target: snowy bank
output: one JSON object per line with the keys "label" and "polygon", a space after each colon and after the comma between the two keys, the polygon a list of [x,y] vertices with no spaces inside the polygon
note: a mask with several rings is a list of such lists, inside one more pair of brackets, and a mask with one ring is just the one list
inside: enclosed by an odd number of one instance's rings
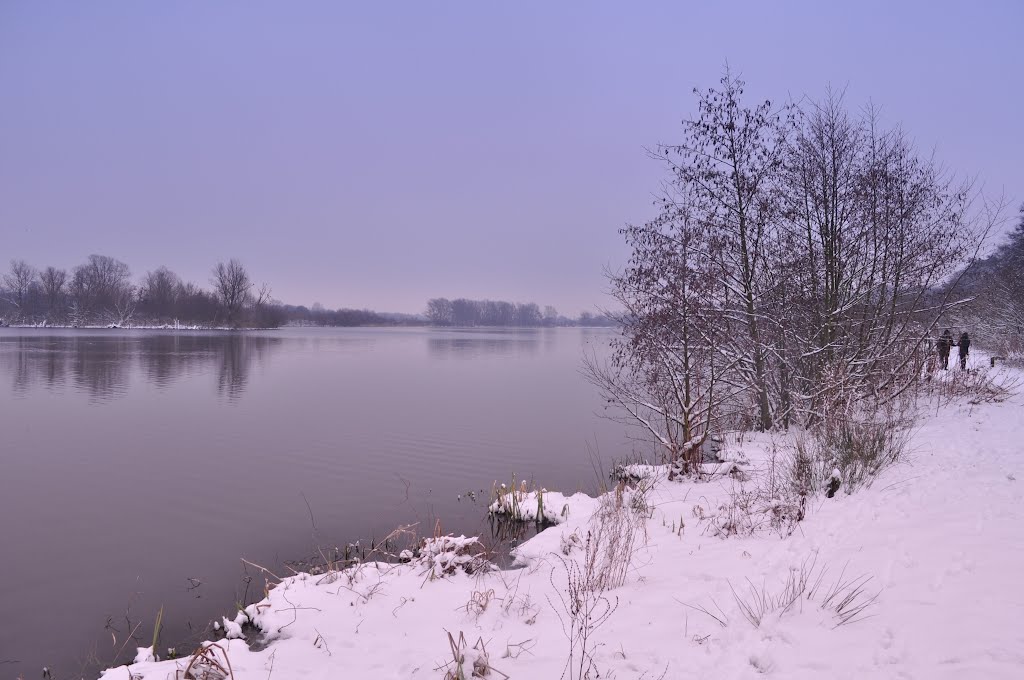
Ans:
{"label": "snowy bank", "polygon": [[1024,677],[1024,590],[1017,585],[1024,568],[1024,407],[1018,396],[1005,403],[945,403],[914,431],[909,455],[861,491],[811,499],[795,532],[775,531],[770,502],[746,512],[767,514],[770,520],[720,539],[714,523],[770,472],[771,451],[781,443],[763,435],[739,445],[744,475],[716,474],[708,482],[668,481],[663,468],[638,469],[656,482],[643,492],[620,487],[598,500],[546,492],[516,499],[525,511],[558,522],[516,549],[517,570],[483,568],[466,537],[438,538],[405,564],[369,563],[321,575],[299,574],[272,585],[265,599],[221,623],[228,635],[192,658],[142,662],[106,671],[104,680],[163,680],[187,677],[282,678],[454,678],[457,660],[467,679],[475,669],[489,678],[554,679],[591,662],[604,678],[658,678],[1017,678]]}

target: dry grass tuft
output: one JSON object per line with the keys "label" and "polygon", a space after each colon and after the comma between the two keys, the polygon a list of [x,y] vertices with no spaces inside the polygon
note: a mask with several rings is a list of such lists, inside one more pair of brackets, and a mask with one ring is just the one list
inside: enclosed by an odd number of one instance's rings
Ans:
{"label": "dry grass tuft", "polygon": [[939,407],[944,402],[964,400],[973,405],[985,403],[1001,403],[1019,391],[1022,382],[1016,373],[997,368],[976,367],[966,371],[956,370],[949,371],[945,380],[934,380],[929,383],[932,392],[937,398]]}
{"label": "dry grass tuft", "polygon": [[450,632],[446,630],[452,659],[444,664],[436,667],[435,671],[445,670],[444,680],[466,680],[470,678],[500,678],[508,680],[509,676],[501,671],[493,667],[490,661],[490,656],[481,636],[470,650],[464,634],[460,632],[457,639]]}
{"label": "dry grass tuft", "polygon": [[[630,489],[621,481],[613,493],[602,495],[599,507],[589,521],[586,538],[581,541],[577,536],[575,545],[582,544],[584,559],[584,572],[590,587],[602,592],[616,588],[624,584],[640,541],[647,543],[647,522],[652,511],[646,496],[650,487],[640,486]],[[569,538],[570,544],[563,546],[563,553],[568,554],[574,546]]]}
{"label": "dry grass tuft", "polygon": [[[817,568],[817,555],[805,559],[799,566],[792,567],[781,589],[775,592],[764,584],[758,585],[747,579],[745,588],[736,589],[730,581],[729,586],[739,613],[753,628],[759,628],[768,616],[781,618],[795,611],[803,611],[804,607],[813,606],[831,615],[835,628],[862,620],[868,616],[867,611],[877,603],[879,592],[870,593],[867,589],[873,578],[865,575],[847,579],[845,567],[829,587],[824,585],[828,568]],[[713,613],[705,607],[680,602],[686,606],[710,617],[723,627],[730,625],[727,615],[718,608],[720,615]]]}
{"label": "dry grass tuft", "polygon": [[233,670],[225,648],[218,643],[206,643],[199,646],[190,658],[188,663],[184,669],[179,669],[176,674],[176,680],[234,680]]}

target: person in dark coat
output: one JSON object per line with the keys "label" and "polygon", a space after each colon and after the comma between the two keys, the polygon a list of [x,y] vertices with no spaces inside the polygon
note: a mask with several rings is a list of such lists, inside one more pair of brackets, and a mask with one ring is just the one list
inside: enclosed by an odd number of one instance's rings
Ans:
{"label": "person in dark coat", "polygon": [[960,366],[961,370],[966,370],[966,362],[968,357],[970,344],[970,340],[967,332],[963,332],[959,338],[958,342]]}
{"label": "person in dark coat", "polygon": [[953,338],[950,329],[946,329],[942,334],[938,340],[937,345],[940,363],[943,370],[948,369],[948,363],[949,357],[953,343]]}

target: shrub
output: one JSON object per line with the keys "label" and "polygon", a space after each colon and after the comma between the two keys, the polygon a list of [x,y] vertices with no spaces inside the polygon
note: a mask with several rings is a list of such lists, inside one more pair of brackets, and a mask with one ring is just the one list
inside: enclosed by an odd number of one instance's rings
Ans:
{"label": "shrub", "polygon": [[873,413],[862,413],[860,417],[835,414],[824,419],[813,428],[798,435],[795,439],[788,467],[788,476],[791,489],[801,496],[814,495],[828,490],[830,498],[841,486],[848,493],[868,484],[880,472],[900,459],[907,447],[909,436],[909,421],[895,410],[878,410]]}

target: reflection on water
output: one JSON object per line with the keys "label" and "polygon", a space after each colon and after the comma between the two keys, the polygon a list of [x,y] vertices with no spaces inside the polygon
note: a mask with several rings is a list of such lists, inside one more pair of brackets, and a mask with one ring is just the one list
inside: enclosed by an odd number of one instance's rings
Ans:
{"label": "reflection on water", "polygon": [[84,335],[55,331],[53,335],[0,336],[0,373],[8,373],[12,379],[12,392],[23,397],[36,384],[52,390],[64,389],[70,376],[74,390],[87,395],[93,402],[105,402],[125,395],[136,372],[146,383],[165,390],[182,377],[215,369],[217,393],[230,400],[237,400],[243,395],[253,366],[264,362],[273,349],[281,346],[283,338],[239,333],[192,333],[160,334],[153,332],[127,334],[123,331],[101,332]]}
{"label": "reflection on water", "polygon": [[[218,394],[230,400],[243,397],[252,368],[265,362],[272,352],[286,344],[290,350],[330,351],[340,346],[365,348],[373,342],[363,339],[309,338],[246,333],[188,332],[164,333],[153,331],[104,331],[76,332],[57,330],[26,335],[0,336],[0,372],[10,375],[13,393],[23,395],[37,384],[56,391],[68,387],[69,376],[74,390],[88,395],[93,402],[105,402],[125,395],[136,373],[145,383],[164,390],[183,377],[200,373],[209,375],[211,366],[216,368],[215,388]],[[434,358],[471,360],[488,357],[505,358],[554,351],[558,342],[557,329],[516,329],[496,332],[468,330],[423,333],[429,355]]]}
{"label": "reflection on water", "polygon": [[[535,354],[540,347],[540,331],[536,329],[517,329],[513,331],[508,331],[497,336],[487,333],[472,331],[457,331],[452,335],[427,338],[428,350],[433,357],[443,358],[475,359],[486,356],[499,357],[508,357],[520,354]],[[549,342],[544,348],[550,350],[555,346]]]}
{"label": "reflection on water", "polygon": [[95,400],[106,400],[125,394],[127,390],[132,349],[130,342],[124,338],[111,338],[106,342],[85,341],[78,339],[62,347],[59,342],[45,352],[49,354],[57,353],[66,355],[72,377],[78,391],[87,393]]}

